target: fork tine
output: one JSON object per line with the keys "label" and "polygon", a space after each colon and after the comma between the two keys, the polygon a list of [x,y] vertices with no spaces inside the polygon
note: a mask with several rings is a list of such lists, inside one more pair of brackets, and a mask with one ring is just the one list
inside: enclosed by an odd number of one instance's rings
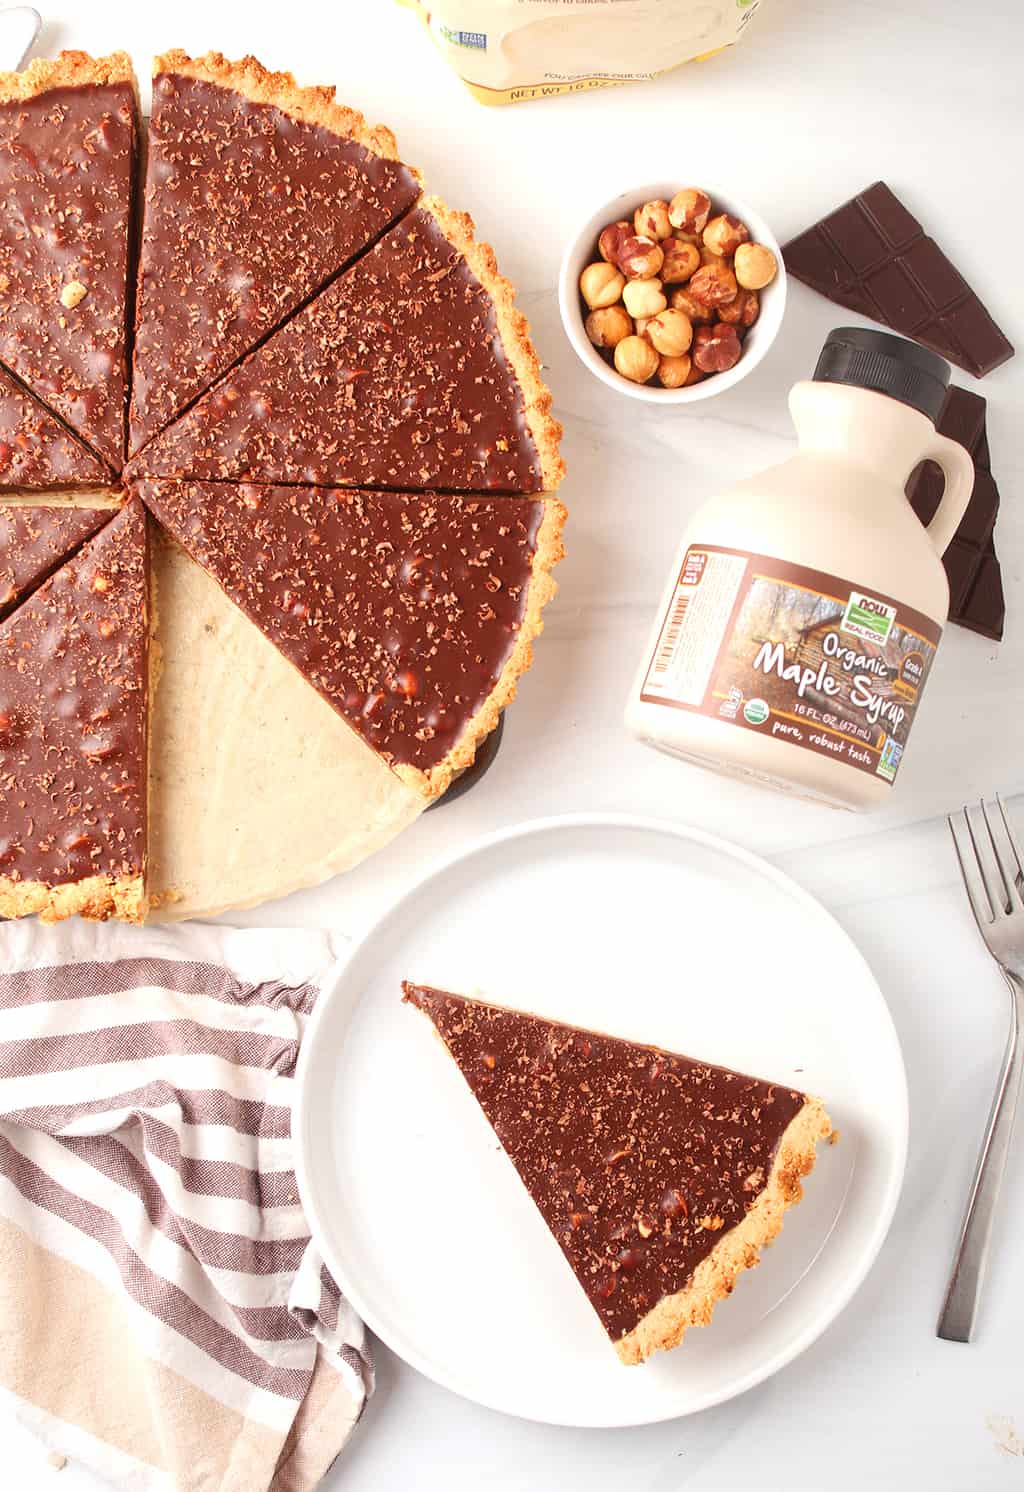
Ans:
{"label": "fork tine", "polygon": [[[1021,872],[1021,855],[1007,817],[1004,806],[997,795],[995,807],[990,815],[987,805],[982,805],[989,835],[999,866],[1001,876],[1006,889],[1005,908],[1007,912],[1018,911],[1024,908],[1024,903],[1019,880]],[[998,807],[998,818],[994,811]]]}
{"label": "fork tine", "polygon": [[972,914],[984,938],[993,919],[993,914],[975,850],[969,847],[964,841],[967,837],[973,847],[974,838],[966,805],[958,816],[951,815],[947,818]]}
{"label": "fork tine", "polygon": [[[977,860],[979,873],[984,885],[993,920],[999,920],[1009,912],[1008,897],[984,799],[979,801],[973,820],[969,811],[965,809],[972,846]],[[975,832],[975,819],[979,813],[984,827]]]}
{"label": "fork tine", "polygon": [[[1010,855],[1006,847],[997,842],[996,834],[987,803],[982,799],[979,804],[987,839],[986,856],[987,865],[983,865],[983,871],[988,870],[987,882],[991,900],[997,917],[1008,915],[1012,909],[1011,888],[1016,878],[1009,868]],[[987,853],[991,848],[991,858]],[[981,844],[985,846],[985,837]]]}
{"label": "fork tine", "polygon": [[1021,880],[1024,876],[1024,852],[1021,848],[1007,814],[1005,805],[1000,795],[996,793],[996,801],[1011,852],[1016,863],[1016,873],[1013,878],[1019,889]]}

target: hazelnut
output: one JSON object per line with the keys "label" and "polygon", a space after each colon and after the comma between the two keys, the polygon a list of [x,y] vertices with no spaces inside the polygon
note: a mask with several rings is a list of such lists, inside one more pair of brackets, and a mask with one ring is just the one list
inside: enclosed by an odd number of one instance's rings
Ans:
{"label": "hazelnut", "polygon": [[68,309],[75,309],[88,294],[87,286],[77,280],[72,280],[63,287],[60,294],[60,299],[63,306]]}
{"label": "hazelnut", "polygon": [[693,361],[703,373],[718,373],[732,368],[739,360],[742,350],[735,327],[720,323],[710,327],[700,327],[695,334],[693,348]]}
{"label": "hazelnut", "polygon": [[659,356],[650,343],[640,336],[633,335],[625,338],[617,344],[614,350],[614,363],[617,373],[635,383],[646,383],[658,369]]}
{"label": "hazelnut", "polygon": [[622,305],[614,305],[593,310],[586,319],[585,328],[589,340],[597,347],[612,348],[625,337],[633,333],[633,321]]}
{"label": "hazelnut", "polygon": [[722,262],[723,256],[715,252],[704,244],[698,244],[701,265],[713,264]]}
{"label": "hazelnut", "polygon": [[671,1218],[681,1215],[688,1216],[688,1207],[686,1199],[682,1192],[677,1187],[669,1187],[664,1193],[661,1203],[661,1209],[664,1214]]}
{"label": "hazelnut", "polygon": [[759,314],[759,297],[755,291],[740,289],[734,300],[718,308],[718,319],[723,322],[739,326],[744,329],[748,328],[756,322]]}
{"label": "hazelnut", "polygon": [[678,283],[688,280],[700,264],[700,253],[695,245],[670,238],[662,244],[664,258],[661,273],[662,280],[666,283]]}
{"label": "hazelnut", "polygon": [[684,387],[690,387],[704,379],[705,375],[691,360],[691,365],[689,373],[684,382]]}
{"label": "hazelnut", "polygon": [[766,247],[760,244],[741,244],[736,250],[734,267],[738,283],[747,290],[754,291],[759,290],[771,283],[777,272],[776,256]]}
{"label": "hazelnut", "polygon": [[601,232],[598,239],[598,247],[601,257],[607,262],[616,263],[619,249],[624,239],[632,234],[632,225],[626,220],[620,220],[606,226]]}
{"label": "hazelnut", "polygon": [[657,352],[664,357],[676,358],[681,356],[689,350],[693,337],[693,326],[685,313],[677,309],[667,309],[652,318],[645,334]]}
{"label": "hazelnut", "polygon": [[669,218],[673,227],[688,233],[696,234],[702,231],[709,217],[711,207],[710,196],[700,189],[690,187],[682,190],[675,194],[669,205]]}
{"label": "hazelnut", "polygon": [[705,302],[697,300],[688,287],[681,287],[672,291],[669,300],[670,306],[685,313],[693,324],[710,322],[714,320],[715,312]]}
{"label": "hazelnut", "polygon": [[724,260],[717,263],[705,265],[698,269],[690,279],[688,288],[693,296],[707,305],[715,307],[731,302],[739,292],[735,276]]}
{"label": "hazelnut", "polygon": [[580,277],[580,291],[589,309],[611,306],[620,299],[625,282],[625,278],[612,264],[604,262],[595,262],[585,268]]}
{"label": "hazelnut", "polygon": [[663,252],[659,245],[652,240],[644,236],[631,235],[622,242],[616,262],[628,279],[650,278],[659,274],[663,261]]}
{"label": "hazelnut", "polygon": [[714,253],[724,256],[733,255],[739,246],[749,238],[749,232],[746,226],[738,219],[724,212],[711,219],[703,229],[702,240],[705,246]]}
{"label": "hazelnut", "polygon": [[660,198],[646,203],[636,210],[634,217],[634,227],[637,235],[660,241],[669,237],[671,230],[669,216],[668,203]]}
{"label": "hazelnut", "polygon": [[668,304],[660,281],[656,279],[633,280],[626,283],[623,291],[622,298],[626,311],[633,317],[651,317],[664,310]]}
{"label": "hazelnut", "polygon": [[679,356],[661,356],[659,363],[657,373],[658,378],[663,387],[673,389],[685,386],[688,380],[692,368],[691,359],[687,353]]}
{"label": "hazelnut", "polygon": [[635,334],[639,337],[644,337],[648,326],[652,317],[636,317],[633,324]]}

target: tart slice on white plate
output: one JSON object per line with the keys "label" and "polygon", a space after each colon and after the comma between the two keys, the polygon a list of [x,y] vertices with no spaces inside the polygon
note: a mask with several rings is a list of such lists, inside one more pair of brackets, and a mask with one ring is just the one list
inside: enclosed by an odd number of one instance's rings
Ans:
{"label": "tart slice on white plate", "polygon": [[685,1056],[406,981],[403,998],[428,1016],[468,1084],[624,1364],[638,1364],[658,1350],[676,1347],[690,1327],[709,1325],[716,1303],[731,1293],[740,1274],[758,1263],[761,1249],[781,1231],[785,1210],[802,1198],[801,1179],[813,1169],[817,1143],[834,1135],[822,1102],[796,1090]]}

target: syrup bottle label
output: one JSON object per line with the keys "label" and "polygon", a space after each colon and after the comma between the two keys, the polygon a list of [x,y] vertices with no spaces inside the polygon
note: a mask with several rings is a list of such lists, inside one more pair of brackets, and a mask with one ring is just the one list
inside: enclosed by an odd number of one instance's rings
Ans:
{"label": "syrup bottle label", "polygon": [[831,757],[893,784],[942,632],[932,620],[889,597],[831,575],[764,556],[716,546],[691,545],[687,550],[640,693],[643,701],[696,713]]}

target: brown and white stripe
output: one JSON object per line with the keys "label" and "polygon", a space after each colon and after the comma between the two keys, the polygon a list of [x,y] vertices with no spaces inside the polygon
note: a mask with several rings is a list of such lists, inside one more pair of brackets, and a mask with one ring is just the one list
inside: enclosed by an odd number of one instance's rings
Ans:
{"label": "brown and white stripe", "polygon": [[[22,922],[0,926],[0,1039],[0,1380],[0,1401],[55,1448],[76,1453],[113,1480],[153,1489],[300,1492],[314,1485],[341,1448],[372,1382],[363,1329],[316,1254],[299,1202],[289,1132],[294,1072],[303,1030],[319,989],[337,975],[338,955],[328,934],[206,927],[145,930],[113,926],[41,928]],[[38,1348],[40,1323],[63,1345],[63,1355]]]}

